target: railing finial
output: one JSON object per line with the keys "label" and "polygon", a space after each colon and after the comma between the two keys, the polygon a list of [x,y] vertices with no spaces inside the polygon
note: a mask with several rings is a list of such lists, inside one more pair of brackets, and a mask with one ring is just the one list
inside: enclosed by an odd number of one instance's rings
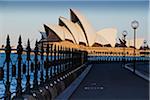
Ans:
{"label": "railing finial", "polygon": [[21,45],[22,43],[22,39],[20,34],[18,44]]}
{"label": "railing finial", "polygon": [[6,45],[10,45],[10,39],[8,34],[7,37]]}

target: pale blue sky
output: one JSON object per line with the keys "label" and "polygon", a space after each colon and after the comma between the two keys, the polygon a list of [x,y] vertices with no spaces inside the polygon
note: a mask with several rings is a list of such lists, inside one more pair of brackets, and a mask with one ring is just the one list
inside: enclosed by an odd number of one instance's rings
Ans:
{"label": "pale blue sky", "polygon": [[70,18],[69,13],[69,8],[77,9],[78,10],[84,15],[85,15],[90,22],[97,31],[104,28],[114,27],[118,29],[118,34],[117,32],[118,37],[120,37],[123,30],[127,30],[128,34],[127,38],[132,40],[133,36],[133,31],[130,24],[132,20],[138,20],[140,24],[140,25],[137,31],[137,37],[141,37],[146,39],[147,41],[148,39],[148,34],[150,33],[148,29],[148,12],[149,2],[147,1],[142,0],[138,1],[106,1],[83,1],[62,1],[64,0],[56,1],[48,1],[50,0],[42,1],[38,0],[26,1],[25,0],[21,2],[20,1],[12,0],[2,0],[4,1],[0,1],[0,45],[5,44],[6,36],[8,33],[10,36],[12,45],[16,45],[17,44],[19,35],[22,35],[24,45],[29,37],[31,41],[32,40],[33,40],[32,45],[33,46],[36,39],[40,40],[41,36],[39,32],[38,31],[43,28],[42,27],[43,24],[53,24],[58,23],[58,20],[59,16],[63,16],[67,18]]}

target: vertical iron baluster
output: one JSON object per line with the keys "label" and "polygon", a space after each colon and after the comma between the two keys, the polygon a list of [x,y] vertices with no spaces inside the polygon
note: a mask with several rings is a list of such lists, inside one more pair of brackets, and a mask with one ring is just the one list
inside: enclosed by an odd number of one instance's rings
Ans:
{"label": "vertical iron baluster", "polygon": [[16,95],[19,96],[21,96],[22,92],[21,81],[21,67],[22,55],[23,49],[21,43],[22,45],[22,40],[20,35],[17,48],[18,60],[18,71],[17,84],[17,91]]}
{"label": "vertical iron baluster", "polygon": [[83,54],[81,50],[80,51],[80,65],[82,65],[82,54]]}
{"label": "vertical iron baluster", "polygon": [[10,41],[9,34],[7,37],[6,45],[5,49],[6,57],[5,61],[7,65],[7,78],[5,88],[6,88],[5,93],[6,98],[4,99],[9,100],[11,99],[10,85],[9,76],[9,66],[11,57],[10,59],[11,50]]}
{"label": "vertical iron baluster", "polygon": [[68,72],[69,64],[69,49],[67,47],[67,70]]}
{"label": "vertical iron baluster", "polygon": [[85,63],[86,57],[86,51],[84,51],[83,59],[83,63]]}
{"label": "vertical iron baluster", "polygon": [[43,56],[44,52],[43,43],[42,41],[41,50],[41,63],[42,61],[41,66],[41,71],[40,84],[43,84],[44,80],[43,75],[43,66],[44,62],[43,64],[44,58],[44,54]]}
{"label": "vertical iron baluster", "polygon": [[53,68],[54,72],[54,77],[56,74],[56,45],[54,45],[54,70]]}
{"label": "vertical iron baluster", "polygon": [[89,52],[85,51],[85,58],[83,59],[85,59],[84,63],[87,62],[88,58],[88,53]]}
{"label": "vertical iron baluster", "polygon": [[62,62],[63,64],[62,59],[62,45],[60,48],[60,73],[62,73]]}
{"label": "vertical iron baluster", "polygon": [[79,65],[79,58],[80,60],[79,54],[79,50],[77,48],[77,52],[76,56],[77,54],[76,61],[76,65],[77,63],[76,67],[80,66]]}
{"label": "vertical iron baluster", "polygon": [[67,72],[68,70],[68,48],[65,48],[66,56],[66,65],[65,68]]}
{"label": "vertical iron baluster", "polygon": [[69,70],[71,70],[71,48],[69,48]]}
{"label": "vertical iron baluster", "polygon": [[81,51],[81,66],[83,64],[84,58],[84,51]]}
{"label": "vertical iron baluster", "polygon": [[52,63],[54,62],[52,62],[53,58],[52,60],[53,54],[53,44],[51,44],[50,55],[51,60],[50,73],[50,77],[52,77],[53,73]]}
{"label": "vertical iron baluster", "polygon": [[86,57],[86,52],[84,50],[83,55],[83,65],[85,62],[85,58],[86,60],[85,55]]}
{"label": "vertical iron baluster", "polygon": [[66,48],[64,46],[64,73],[66,70]]}
{"label": "vertical iron baluster", "polygon": [[66,48],[66,64],[67,64],[66,69],[68,72],[68,56],[69,52],[68,54],[68,48]]}
{"label": "vertical iron baluster", "polygon": [[[0,67],[0,81],[2,81],[4,77],[4,71],[3,67]],[[13,73],[12,72],[12,74],[13,74]]]}
{"label": "vertical iron baluster", "polygon": [[35,70],[34,75],[33,88],[37,88],[38,84],[37,76],[38,72],[37,68],[38,66],[37,61],[38,63],[38,43],[36,39],[36,42],[34,50],[35,58],[34,57],[35,63]]}
{"label": "vertical iron baluster", "polygon": [[77,67],[78,63],[77,59],[78,57],[78,50],[76,48],[75,55],[75,69]]}
{"label": "vertical iron baluster", "polygon": [[73,54],[73,69],[75,69],[76,60],[76,56],[75,52],[76,54],[76,49],[74,49]]}
{"label": "vertical iron baluster", "polygon": [[27,46],[26,51],[27,49],[27,59],[26,59],[28,63],[27,77],[26,90],[27,93],[31,92],[30,91],[30,71],[29,73],[30,69],[30,66],[29,68],[30,64],[29,63],[31,59],[30,58],[30,51],[31,53],[30,42],[28,38]]}
{"label": "vertical iron baluster", "polygon": [[79,56],[80,60],[79,58],[79,63],[81,66],[82,62],[82,52],[83,51],[79,50]]}
{"label": "vertical iron baluster", "polygon": [[49,48],[49,44],[47,44],[46,53],[46,81],[48,81],[49,77],[48,73],[49,61],[49,51],[50,53]]}
{"label": "vertical iron baluster", "polygon": [[75,49],[75,64],[74,62],[75,66],[75,69],[77,65],[78,64],[77,59],[78,54],[77,53],[77,49]]}
{"label": "vertical iron baluster", "polygon": [[65,55],[64,48],[63,46],[62,53],[63,54],[62,61],[63,63],[62,68],[62,72],[66,71],[64,70],[65,62]]}
{"label": "vertical iron baluster", "polygon": [[78,63],[79,61],[78,66],[80,66],[81,62],[81,53],[79,49],[78,52]]}
{"label": "vertical iron baluster", "polygon": [[79,61],[78,63],[78,58],[79,54],[78,56],[78,50],[76,48],[76,54],[75,54],[76,56],[75,61],[76,63],[75,64],[77,68]]}
{"label": "vertical iron baluster", "polygon": [[57,62],[58,60],[57,69],[57,74],[61,73],[60,72],[60,53],[59,46],[58,44],[57,56],[58,57]]}
{"label": "vertical iron baluster", "polygon": [[56,54],[55,67],[55,71],[56,71],[55,73],[57,76],[58,72],[58,47],[57,49],[58,45],[56,48]]}
{"label": "vertical iron baluster", "polygon": [[72,63],[72,67],[71,65],[72,69],[73,71],[73,65],[74,67],[73,63],[74,65],[74,56],[73,52],[74,54],[74,49],[72,47],[72,53],[71,51],[72,55],[72,59],[71,57]]}
{"label": "vertical iron baluster", "polygon": [[80,65],[81,60],[80,62],[81,57],[80,59],[81,54],[80,56],[80,50],[78,50],[78,59],[77,57],[78,62],[78,66],[80,66]]}
{"label": "vertical iron baluster", "polygon": [[66,70],[66,47],[64,47],[64,73]]}

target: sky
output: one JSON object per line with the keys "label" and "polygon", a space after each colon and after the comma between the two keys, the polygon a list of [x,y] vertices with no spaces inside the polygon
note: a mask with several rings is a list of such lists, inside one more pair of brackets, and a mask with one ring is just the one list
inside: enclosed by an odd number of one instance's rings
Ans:
{"label": "sky", "polygon": [[27,0],[0,0],[0,48],[3,43],[5,45],[6,41],[6,37],[9,33],[10,37],[10,41],[12,46],[13,46],[17,45],[19,36],[20,35],[22,36],[23,46],[25,46],[28,38],[31,40],[31,46],[34,47],[35,41],[41,39],[41,35],[38,30],[44,30],[43,25],[44,24],[58,24],[58,18],[61,16],[65,17],[69,19],[70,17],[69,12],[69,8],[75,9],[81,12],[88,20],[92,25],[96,31],[98,31],[104,28],[110,28],[112,27],[117,29],[118,30],[117,37],[122,37],[122,33],[125,29],[128,32],[127,39],[133,39],[133,30],[131,26],[131,21],[135,20],[139,21],[139,26],[137,30],[137,38],[143,38],[147,40],[149,44],[150,42],[149,36],[150,30],[148,29],[148,25],[149,19],[148,21],[149,12],[148,14],[149,8],[149,1],[143,0],[134,0],[130,1],[122,0],[124,1],[114,0],[108,0],[104,1],[100,0],[94,1],[87,0],[79,1],[81,0],[74,1],[58,0],[54,1],[50,0],[31,0],[33,1]]}

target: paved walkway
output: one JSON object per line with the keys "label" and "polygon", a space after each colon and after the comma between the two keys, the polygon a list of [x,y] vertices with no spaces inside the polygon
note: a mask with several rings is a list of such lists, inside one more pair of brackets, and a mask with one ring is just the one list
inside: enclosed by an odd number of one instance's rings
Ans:
{"label": "paved walkway", "polygon": [[92,68],[81,84],[79,86],[70,98],[72,100],[149,100],[149,82],[135,75],[131,72],[121,67],[121,63],[111,62],[108,63],[96,64],[95,63],[92,67]]}

